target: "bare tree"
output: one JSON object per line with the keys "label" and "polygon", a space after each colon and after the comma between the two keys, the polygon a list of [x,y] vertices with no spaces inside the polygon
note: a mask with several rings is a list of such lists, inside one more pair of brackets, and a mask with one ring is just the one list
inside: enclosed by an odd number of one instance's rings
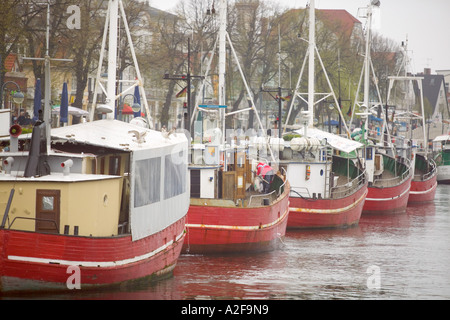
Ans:
{"label": "bare tree", "polygon": [[18,47],[26,43],[25,39],[27,39],[27,31],[31,26],[36,17],[41,15],[44,11],[44,7],[35,5],[35,1],[31,0],[4,0],[0,6],[0,83],[0,87],[2,87],[6,71],[5,68],[5,61],[9,54],[17,52]]}

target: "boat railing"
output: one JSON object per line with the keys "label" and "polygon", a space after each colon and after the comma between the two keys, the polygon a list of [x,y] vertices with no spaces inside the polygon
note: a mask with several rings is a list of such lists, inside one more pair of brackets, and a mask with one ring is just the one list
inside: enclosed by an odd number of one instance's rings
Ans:
{"label": "boat railing", "polygon": [[268,205],[269,204],[276,200],[279,196],[281,196],[284,191],[287,181],[286,176],[286,172],[284,168],[281,169],[284,170],[284,175],[283,184],[280,185],[277,189],[272,191],[272,192],[265,194],[263,194],[251,195],[249,199],[248,204],[249,207],[254,206]]}
{"label": "boat railing", "polygon": [[336,199],[342,198],[354,192],[355,189],[358,190],[365,184],[367,180],[366,177],[366,171],[363,171],[362,173],[352,180],[348,182],[345,184],[337,186],[331,188],[331,198]]}
{"label": "boat railing", "polygon": [[128,226],[128,222],[124,222],[124,223],[118,225],[118,234],[125,234],[126,232],[126,227]]}
{"label": "boat railing", "polygon": [[403,183],[406,180],[410,178],[410,176],[413,176],[413,174],[411,166],[411,162],[410,160],[406,158],[401,158],[405,161],[404,165],[408,168],[407,169],[401,176],[397,176],[392,178],[382,178],[382,177],[374,179],[373,184],[374,187],[378,184],[389,185],[394,186],[394,185]]}
{"label": "boat railing", "polygon": [[283,192],[287,182],[287,172],[285,168],[283,167],[280,169],[283,171],[282,175],[283,179],[283,183],[278,189],[278,196],[280,196]]}
{"label": "boat railing", "polygon": [[427,173],[423,175],[422,176],[422,180],[427,180],[431,177],[436,173],[437,167],[435,161],[433,159],[429,159],[432,169],[432,170]]}
{"label": "boat railing", "polygon": [[293,186],[291,184],[291,190],[290,190],[294,197],[307,198],[311,198],[311,195],[308,188],[307,187],[303,187]]}
{"label": "boat railing", "polygon": [[43,222],[48,222],[52,224],[53,225],[56,232],[58,234],[60,233],[59,230],[58,226],[55,220],[47,219],[36,218],[24,217],[15,217],[10,224],[9,223],[8,229],[11,229],[16,220],[29,220]]}
{"label": "boat railing", "polygon": [[282,185],[278,188],[278,191],[277,196],[279,197],[283,192],[285,185],[286,187],[287,179],[284,179],[284,181]]}
{"label": "boat railing", "polygon": [[278,191],[274,190],[273,191],[267,194],[265,194],[251,195],[248,202],[248,207],[255,207],[265,205],[269,205],[274,200],[277,198],[277,192]]}

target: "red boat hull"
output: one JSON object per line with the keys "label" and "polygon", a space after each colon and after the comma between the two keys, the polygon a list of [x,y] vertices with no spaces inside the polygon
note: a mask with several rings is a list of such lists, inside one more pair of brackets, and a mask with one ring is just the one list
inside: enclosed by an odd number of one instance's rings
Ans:
{"label": "red boat hull", "polygon": [[255,207],[247,208],[239,207],[209,206],[191,205],[188,210],[186,227],[187,233],[183,248],[183,253],[202,254],[239,253],[268,251],[276,249],[285,235],[289,211],[289,189],[287,186],[284,192],[280,199],[270,205],[263,207]]}
{"label": "red boat hull", "polygon": [[411,181],[411,188],[408,203],[417,203],[434,201],[436,192],[437,184],[438,186],[437,179],[436,173],[434,176],[427,180],[423,181]]}
{"label": "red boat hull", "polygon": [[337,199],[315,199],[317,200],[295,197],[290,197],[290,210],[287,229],[303,229],[326,228],[343,228],[352,226],[358,224],[361,216],[363,207],[367,193],[367,183],[353,194],[343,198]]}
{"label": "red boat hull", "polygon": [[174,224],[158,233],[133,242],[130,235],[107,238],[97,238],[46,234],[0,229],[0,292],[48,290],[68,290],[67,282],[72,273],[67,269],[72,266],[79,266],[79,272],[81,289],[96,288],[102,286],[118,285],[128,281],[144,278],[150,280],[155,280],[166,276],[170,276],[180,254],[185,234],[184,230],[185,217]]}
{"label": "red boat hull", "polygon": [[410,192],[412,176],[408,177],[410,178],[404,180],[401,184],[391,187],[378,187],[368,186],[368,193],[363,209],[363,214],[390,214],[401,213],[405,212],[408,202]]}

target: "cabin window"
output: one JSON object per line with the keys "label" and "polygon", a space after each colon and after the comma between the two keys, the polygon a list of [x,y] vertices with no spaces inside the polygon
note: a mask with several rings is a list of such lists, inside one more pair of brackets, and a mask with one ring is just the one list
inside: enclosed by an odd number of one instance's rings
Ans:
{"label": "cabin window", "polygon": [[366,151],[366,160],[373,160],[373,149],[371,148],[367,148]]}
{"label": "cabin window", "polygon": [[96,174],[97,172],[97,160],[95,157],[93,160],[92,158],[91,165],[91,172],[92,174]]}
{"label": "cabin window", "polygon": [[54,209],[54,197],[52,196],[43,196],[42,199],[42,210],[53,211]]}
{"label": "cabin window", "polygon": [[165,156],[165,167],[164,190],[164,198],[167,199],[171,198],[186,192],[186,176],[187,166],[184,155],[184,151],[176,154],[170,155]]}
{"label": "cabin window", "polygon": [[120,168],[121,160],[120,156],[111,156],[109,162],[109,175],[113,175],[120,176]]}
{"label": "cabin window", "polygon": [[104,174],[105,172],[105,159],[103,156],[100,161],[100,174]]}
{"label": "cabin window", "polygon": [[161,158],[151,158],[153,159],[148,159],[136,161],[135,175],[134,192],[134,207],[136,208],[151,204],[160,201],[161,171]]}

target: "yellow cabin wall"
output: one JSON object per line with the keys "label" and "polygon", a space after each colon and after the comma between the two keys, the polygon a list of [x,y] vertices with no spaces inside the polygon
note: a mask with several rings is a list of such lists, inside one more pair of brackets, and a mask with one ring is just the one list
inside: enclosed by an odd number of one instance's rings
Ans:
{"label": "yellow cabin wall", "polygon": [[[73,235],[74,225],[79,227],[79,236],[84,236],[107,237],[117,234],[120,208],[122,181],[121,177],[111,179],[76,182],[36,182],[38,181],[27,182],[15,181],[15,194],[10,208],[9,219],[6,224],[6,228],[15,217],[22,217],[36,219],[36,190],[60,190],[61,195],[60,204],[60,223],[59,230],[60,234],[64,234],[64,225],[70,225],[69,234]],[[2,221],[12,185],[11,182],[0,182],[0,222]],[[27,220],[19,219],[12,225],[12,229],[28,231],[35,231],[35,220]]]}

